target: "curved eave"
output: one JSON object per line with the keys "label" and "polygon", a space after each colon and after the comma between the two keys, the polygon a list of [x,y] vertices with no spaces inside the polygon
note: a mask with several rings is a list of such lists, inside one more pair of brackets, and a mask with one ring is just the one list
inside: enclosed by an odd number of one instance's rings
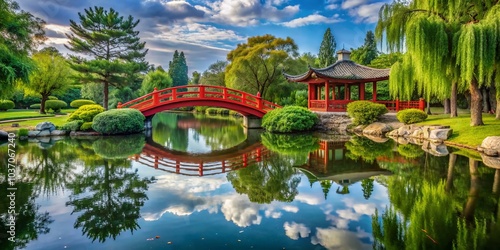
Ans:
{"label": "curved eave", "polygon": [[289,81],[294,82],[304,82],[308,80],[314,72],[311,69],[306,72],[302,74],[298,75],[292,75],[285,73],[283,73],[284,77]]}

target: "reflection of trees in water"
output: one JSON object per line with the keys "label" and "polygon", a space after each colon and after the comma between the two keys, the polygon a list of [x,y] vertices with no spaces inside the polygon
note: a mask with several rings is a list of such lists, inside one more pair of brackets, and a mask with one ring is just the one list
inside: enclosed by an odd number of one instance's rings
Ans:
{"label": "reflection of trees in water", "polygon": [[310,152],[319,149],[319,139],[311,134],[278,134],[267,132],[261,134],[262,143],[265,147],[272,151],[277,152],[281,154],[286,154],[291,155],[295,154],[302,155],[306,155]]}
{"label": "reflection of trees in water", "polygon": [[[37,239],[39,235],[48,233],[50,231],[49,224],[53,222],[48,212],[39,212],[40,207],[35,201],[41,188],[36,187],[40,184],[28,183],[26,175],[23,170],[20,175],[15,187],[18,189],[15,191],[16,203],[16,218],[15,243],[8,240],[9,235],[8,233],[10,226],[8,226],[9,208],[9,197],[10,191],[6,189],[9,187],[6,180],[8,163],[7,151],[7,147],[4,146],[0,148],[0,174],[6,178],[0,180],[0,246],[4,249],[17,249],[24,248],[31,241]],[[22,167],[18,167],[19,172]],[[21,156],[19,152],[18,157]]]}
{"label": "reflection of trees in water", "polygon": [[488,237],[487,225],[491,223],[492,214],[496,208],[498,200],[492,198],[488,183],[492,183],[493,169],[478,166],[475,160],[453,155],[449,158],[445,157],[426,156],[418,162],[424,161],[428,163],[417,165],[411,168],[399,168],[391,166],[396,175],[388,177],[387,184],[391,206],[380,215],[376,213],[372,218],[372,225],[375,242],[373,248],[380,249],[475,249],[481,249],[488,246],[492,246]]}
{"label": "reflection of trees in water", "polygon": [[188,144],[188,129],[177,129],[177,122],[185,117],[184,115],[175,113],[157,113],[154,117],[152,123],[153,123],[152,136],[153,141],[166,147],[173,150],[182,151],[186,151]]}
{"label": "reflection of trees in water", "polygon": [[[80,173],[75,176],[74,180],[67,184],[67,188],[72,191],[70,199],[66,204],[74,207],[73,213],[80,213],[74,224],[75,228],[81,227],[84,234],[94,241],[96,239],[103,243],[109,236],[114,239],[123,231],[129,230],[132,232],[138,228],[137,220],[140,216],[139,210],[147,199],[145,192],[148,188],[148,184],[153,181],[145,178],[141,179],[136,171],[130,171],[131,164],[125,155],[102,157],[112,152],[119,152],[119,144],[115,145],[116,149],[110,148],[106,148],[105,152],[98,154],[92,149],[99,149],[103,144],[113,148],[111,141],[98,143],[90,141],[80,140],[74,150],[80,155],[87,155],[83,160],[85,164],[85,169]],[[144,138],[136,138],[139,142],[130,142],[134,145],[143,145]]]}
{"label": "reflection of trees in water", "polygon": [[207,119],[206,118],[201,120],[203,125],[197,129],[198,134],[204,136],[206,145],[210,146],[211,150],[217,150],[230,148],[239,144],[246,140],[246,136],[240,123],[234,120],[225,119],[217,119],[215,124],[213,124],[218,126],[211,126],[208,124],[204,125],[204,120],[207,123],[214,123],[213,118]]}
{"label": "reflection of trees in water", "polygon": [[391,139],[383,143],[378,143],[371,140],[367,138],[358,136],[354,136],[345,144],[347,151],[346,156],[354,160],[361,159],[366,162],[370,163],[374,162],[377,157],[386,155],[391,153],[394,143]]}
{"label": "reflection of trees in water", "polygon": [[296,162],[296,159],[290,159],[294,157],[275,154],[258,164],[250,166],[249,167],[228,173],[227,178],[232,184],[237,193],[242,194],[247,194],[250,201],[260,203],[270,203],[275,200],[285,202],[291,202],[295,197],[298,194],[297,187],[300,181],[300,176],[297,171],[292,165],[292,162]]}

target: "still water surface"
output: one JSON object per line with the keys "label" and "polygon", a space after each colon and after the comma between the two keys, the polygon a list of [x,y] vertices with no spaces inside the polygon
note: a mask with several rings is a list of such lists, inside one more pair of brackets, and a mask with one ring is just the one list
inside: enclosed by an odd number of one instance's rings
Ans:
{"label": "still water surface", "polygon": [[311,134],[290,136],[256,132],[245,133],[239,119],[188,114],[161,113],[154,117],[152,134],[146,138],[142,135],[100,138],[67,138],[38,143],[17,142],[17,159],[19,163],[16,198],[18,212],[15,244],[6,240],[8,206],[6,180],[7,146],[0,146],[3,174],[0,180],[0,221],[2,228],[0,243],[2,249],[24,248],[29,249],[370,249],[376,248],[406,249],[471,249],[475,243],[480,249],[493,249],[498,245],[500,217],[499,200],[500,172],[474,159],[455,154],[437,157],[412,145],[396,145],[391,141],[376,143],[365,138],[355,137],[349,140],[323,140]]}

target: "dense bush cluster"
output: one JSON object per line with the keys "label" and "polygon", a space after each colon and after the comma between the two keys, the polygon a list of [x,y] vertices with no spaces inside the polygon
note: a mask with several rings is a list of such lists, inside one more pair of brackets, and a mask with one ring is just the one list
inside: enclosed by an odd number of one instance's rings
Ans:
{"label": "dense bush cluster", "polygon": [[263,117],[262,122],[262,127],[271,132],[279,132],[283,133],[288,132],[294,132],[310,130],[314,126],[318,119],[316,115],[307,109],[303,107],[295,106],[286,106],[286,107],[278,109],[273,110],[269,112]]}
{"label": "dense bush cluster", "polygon": [[42,104],[33,104],[29,106],[31,110],[32,109],[40,109],[41,105]]}
{"label": "dense bush cluster", "polygon": [[92,130],[92,128],[93,122],[85,122],[80,126],[80,130],[83,131],[88,131]]}
{"label": "dense bush cluster", "polygon": [[47,100],[45,103],[45,110],[53,110],[53,112],[58,113],[59,113],[62,108],[66,108],[68,106],[66,102],[59,100]]}
{"label": "dense bush cluster", "polygon": [[76,131],[80,130],[80,129],[84,122],[83,120],[75,120],[65,123],[61,128],[62,130],[71,131]]}
{"label": "dense bush cluster", "polygon": [[350,117],[354,119],[353,123],[356,125],[367,125],[377,121],[378,117],[388,112],[386,105],[374,103],[370,101],[355,101],[347,104],[347,112]]}
{"label": "dense bush cluster", "polygon": [[135,109],[115,109],[113,110],[109,110],[99,114],[94,117],[93,122],[92,128],[96,131],[103,134],[122,134],[135,133],[143,131],[145,118],[143,114],[139,111]]}
{"label": "dense bush cluster", "polygon": [[399,111],[397,114],[397,119],[401,122],[407,124],[419,123],[427,119],[428,115],[423,111],[418,109],[407,109],[405,110]]}
{"label": "dense bush cluster", "polygon": [[68,119],[68,121],[81,120],[85,122],[92,122],[94,117],[98,114],[104,112],[105,110],[103,107],[97,104],[92,104],[88,105],[84,105],[79,107],[76,111],[72,113]]}
{"label": "dense bush cluster", "polygon": [[211,108],[207,108],[205,112],[207,113],[205,114],[210,114],[214,115],[215,114],[219,114],[228,115],[230,111],[230,110],[222,108],[215,108],[209,107]]}
{"label": "dense bush cluster", "polygon": [[70,106],[75,108],[79,108],[84,105],[96,104],[95,103],[95,102],[91,100],[82,99],[78,99],[73,101],[70,103]]}
{"label": "dense bush cluster", "polygon": [[14,102],[9,100],[0,100],[0,111],[5,111],[9,109],[13,109],[15,106]]}

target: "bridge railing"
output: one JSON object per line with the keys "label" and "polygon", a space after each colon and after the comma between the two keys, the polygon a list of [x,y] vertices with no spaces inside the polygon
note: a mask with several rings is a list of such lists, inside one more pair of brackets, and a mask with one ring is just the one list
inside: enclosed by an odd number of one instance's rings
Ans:
{"label": "bridge railing", "polygon": [[250,107],[266,111],[269,111],[280,107],[280,106],[271,102],[264,100],[258,95],[254,95],[238,90],[220,86],[200,85],[188,85],[186,86],[180,86],[168,88],[160,90],[155,89],[153,92],[123,104],[119,103],[117,108],[133,108],[141,110],[160,105],[163,103],[187,100],[205,99],[210,100],[224,100],[229,102],[238,103]]}

